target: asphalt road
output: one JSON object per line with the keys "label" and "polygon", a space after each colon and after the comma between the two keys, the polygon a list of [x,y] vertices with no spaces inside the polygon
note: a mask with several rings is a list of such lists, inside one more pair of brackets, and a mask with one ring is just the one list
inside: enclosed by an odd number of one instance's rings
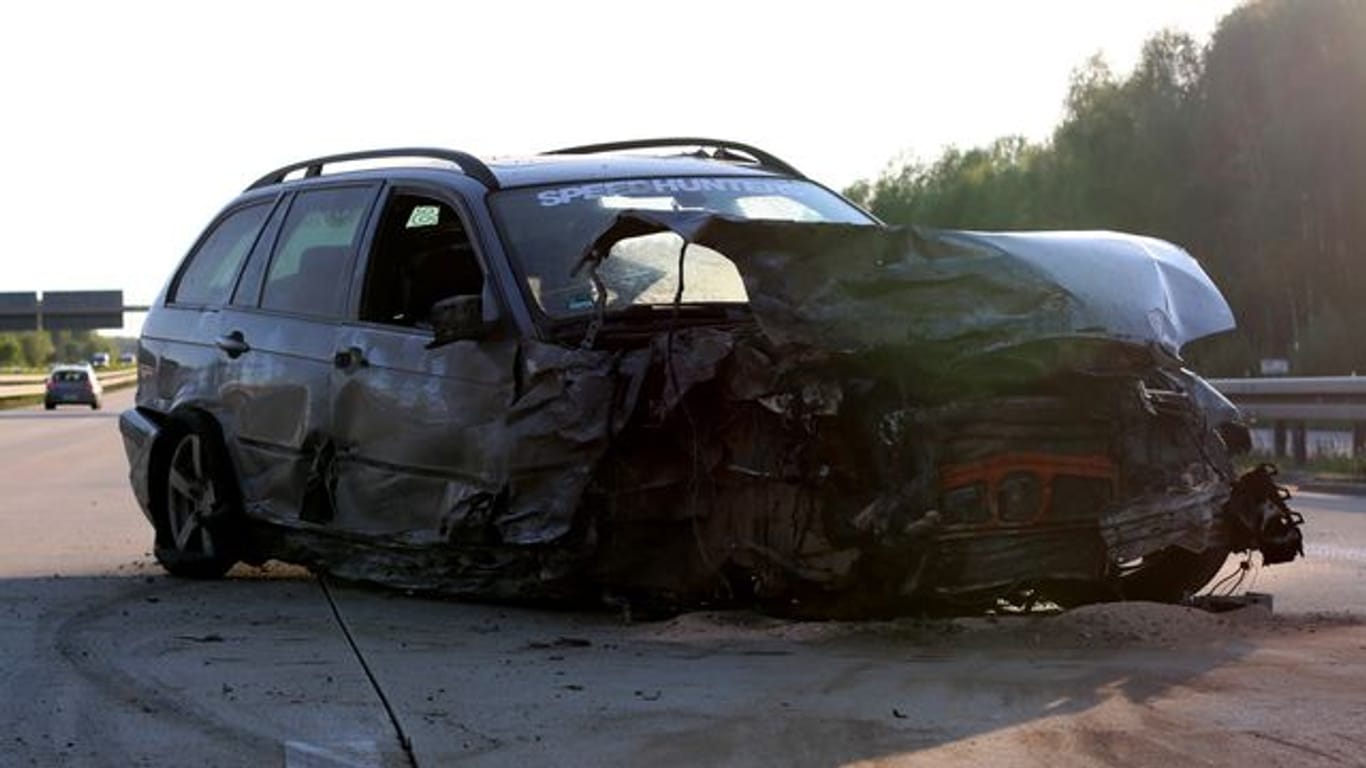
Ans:
{"label": "asphalt road", "polygon": [[109,394],[105,410],[0,410],[0,765],[197,766],[610,765],[930,764],[939,765],[1366,765],[1366,628],[1342,610],[1366,616],[1366,499],[1306,494],[1296,501],[1308,518],[1308,560],[1249,573],[1257,590],[1275,594],[1275,617],[1253,611],[1214,615],[1177,607],[1140,604],[1086,608],[1058,616],[922,622],[796,624],[743,613],[689,614],[666,622],[625,623],[617,615],[540,611],[414,598],[395,592],[323,585],[297,567],[239,568],[223,581],[202,583],[164,578],[149,557],[150,530],[129,493],[115,415],[132,399],[128,391]]}

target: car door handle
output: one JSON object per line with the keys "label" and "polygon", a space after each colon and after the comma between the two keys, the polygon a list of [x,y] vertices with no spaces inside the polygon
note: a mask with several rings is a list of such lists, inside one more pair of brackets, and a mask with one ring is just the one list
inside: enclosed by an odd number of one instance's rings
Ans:
{"label": "car door handle", "polygon": [[358,347],[353,346],[343,350],[337,351],[334,356],[334,364],[337,369],[347,370],[368,365],[368,360],[365,358],[363,350]]}
{"label": "car door handle", "polygon": [[233,331],[221,337],[216,342],[217,346],[226,353],[229,357],[235,359],[252,348],[245,342],[243,334],[239,331]]}

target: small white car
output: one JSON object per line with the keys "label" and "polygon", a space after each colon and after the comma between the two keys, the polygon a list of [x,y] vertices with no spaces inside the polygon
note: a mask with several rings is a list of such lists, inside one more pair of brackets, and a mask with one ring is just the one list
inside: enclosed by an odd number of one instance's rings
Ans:
{"label": "small white car", "polygon": [[44,404],[45,410],[54,410],[58,405],[69,404],[87,405],[95,410],[101,409],[103,389],[92,367],[84,364],[76,365],[56,365],[48,375],[45,386]]}

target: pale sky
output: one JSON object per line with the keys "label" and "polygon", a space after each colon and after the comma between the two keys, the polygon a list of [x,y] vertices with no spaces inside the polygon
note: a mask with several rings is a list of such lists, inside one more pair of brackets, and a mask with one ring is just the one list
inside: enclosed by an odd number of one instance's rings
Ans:
{"label": "pale sky", "polygon": [[389,146],[444,145],[486,156],[526,154],[570,144],[673,135],[715,136],[759,145],[836,189],[876,174],[898,156],[932,159],[949,144],[968,148],[1011,133],[1044,140],[1059,120],[1070,72],[1099,51],[1117,73],[1129,72],[1145,39],[1162,28],[1182,29],[1203,43],[1237,0],[941,0],[934,2],[593,2],[311,2],[157,3],[126,1],[9,4],[0,33],[0,167],[7,182],[0,189],[0,291],[122,289],[128,303],[149,303],[210,218],[255,178],[274,167],[320,154]]}

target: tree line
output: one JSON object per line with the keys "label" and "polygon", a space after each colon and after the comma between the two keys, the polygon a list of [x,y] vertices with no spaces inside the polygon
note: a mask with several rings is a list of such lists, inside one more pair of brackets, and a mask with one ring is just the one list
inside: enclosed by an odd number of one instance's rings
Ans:
{"label": "tree line", "polygon": [[948,150],[932,162],[895,163],[876,179],[857,182],[846,192],[887,222],[949,228],[988,229],[1113,229],[1151,235],[1181,244],[1199,259],[1228,298],[1238,320],[1239,330],[1189,347],[1185,355],[1209,375],[1255,375],[1260,358],[1286,358],[1297,375],[1366,374],[1366,345],[1356,340],[1366,325],[1366,0],[1254,0],[1223,17],[1206,47],[1179,32],[1163,31],[1147,39],[1134,72],[1119,76],[1097,55],[1072,75],[1063,118],[1046,142],[1005,136],[984,147]]}
{"label": "tree line", "polygon": [[15,368],[41,368],[58,362],[87,362],[93,354],[103,352],[117,358],[119,347],[118,341],[89,331],[34,331],[15,333],[0,333],[0,370]]}

